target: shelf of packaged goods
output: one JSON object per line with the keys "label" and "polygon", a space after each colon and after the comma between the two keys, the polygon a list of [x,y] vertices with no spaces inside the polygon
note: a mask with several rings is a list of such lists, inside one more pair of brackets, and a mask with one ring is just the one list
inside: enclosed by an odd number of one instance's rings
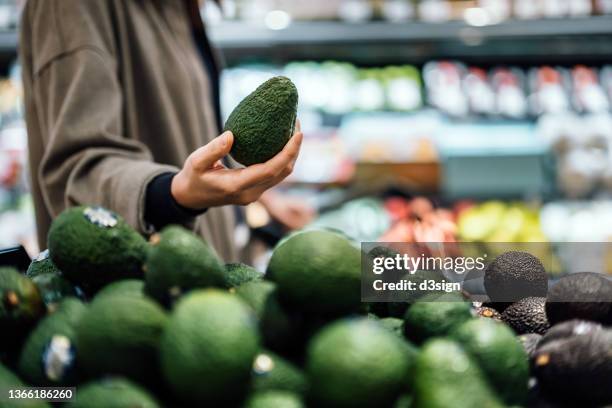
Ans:
{"label": "shelf of packaged goods", "polygon": [[509,21],[498,24],[479,27],[471,26],[461,21],[437,23],[410,22],[400,23],[373,22],[352,24],[339,22],[295,22],[281,30],[271,30],[262,25],[243,22],[227,22],[210,27],[211,40],[220,48],[230,64],[238,62],[265,58],[281,62],[296,59],[337,59],[369,64],[395,63],[400,62],[421,63],[434,58],[458,58],[483,61],[511,63],[524,63],[537,61],[549,63],[612,62],[612,16],[596,16],[586,18]]}

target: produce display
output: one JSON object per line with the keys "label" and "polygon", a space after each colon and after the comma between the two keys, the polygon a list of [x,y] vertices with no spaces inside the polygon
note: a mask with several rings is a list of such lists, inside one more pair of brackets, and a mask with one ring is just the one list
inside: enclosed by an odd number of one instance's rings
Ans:
{"label": "produce display", "polygon": [[[367,254],[342,233],[322,229],[298,231],[277,243],[265,275],[244,264],[223,264],[203,240],[175,225],[141,243],[120,216],[102,208],[78,207],[66,211],[55,220],[49,238],[54,244],[31,264],[28,275],[10,268],[0,269],[0,330],[4,334],[0,346],[0,387],[33,386],[77,386],[76,407],[177,407],[181,406],[292,407],[454,407],[550,406],[557,403],[591,406],[612,405],[612,355],[612,281],[596,273],[569,274],[548,287],[544,265],[531,254],[510,251],[499,256],[485,268],[484,281],[490,299],[485,303],[472,301],[468,292],[419,293],[408,302],[360,302],[361,263],[365,260],[393,254],[381,246]],[[80,257],[77,264],[66,261],[79,253],[73,246],[109,249],[95,257]],[[72,289],[68,291],[36,283],[35,277],[54,275]],[[114,251],[108,243],[131,243],[124,252]],[[56,239],[63,231],[72,231],[71,239]],[[117,257],[126,256],[121,269]],[[518,295],[510,301],[503,293]]]}

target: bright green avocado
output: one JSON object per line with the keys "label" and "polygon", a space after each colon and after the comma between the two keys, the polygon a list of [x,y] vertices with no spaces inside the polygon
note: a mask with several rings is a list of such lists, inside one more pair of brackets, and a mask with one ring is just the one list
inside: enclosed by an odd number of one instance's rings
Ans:
{"label": "bright green avocado", "polygon": [[30,383],[41,386],[54,386],[74,384],[77,377],[76,362],[76,340],[75,327],[86,310],[86,306],[79,300],[75,298],[66,298],[59,303],[54,311],[42,320],[30,334],[21,353],[18,366],[20,374]]}
{"label": "bright green avocado", "polygon": [[186,292],[196,288],[211,287],[224,287],[226,283],[224,267],[214,252],[207,244],[194,234],[179,226],[170,226],[163,229],[160,234],[153,236],[145,267],[145,292],[163,304],[168,305]]}
{"label": "bright green avocado", "polygon": [[64,274],[71,281],[90,293],[115,280],[138,277],[142,277],[142,268],[145,258],[147,245],[143,237],[130,227],[119,215],[100,207],[76,207],[65,210],[52,222],[48,237],[48,242],[51,260]]}
{"label": "bright green avocado", "polygon": [[[0,389],[4,392],[8,392],[8,390],[13,389],[14,390],[21,387],[25,387],[25,384],[12,372],[0,363]],[[42,401],[30,400],[20,400],[22,401],[14,400],[10,401],[6,400],[6,395],[3,395],[0,401],[0,407],[5,408],[49,408],[48,404]]]}
{"label": "bright green avocado", "polygon": [[246,282],[235,289],[235,294],[252,307],[259,321],[259,326],[263,339],[265,345],[275,350],[284,349],[295,339],[295,328],[289,315],[282,307],[278,299],[278,295],[276,284],[272,282],[259,279],[254,281]]}
{"label": "bright green avocado", "polygon": [[194,291],[180,299],[174,308],[168,325],[163,336],[160,349],[162,372],[167,383],[179,398],[185,400],[192,406],[226,406],[229,400],[233,402],[242,397],[248,388],[253,362],[260,348],[256,319],[249,307],[236,296],[217,289],[204,289]]}
{"label": "bright green avocado", "polygon": [[272,390],[270,391],[264,391],[255,393],[249,397],[244,405],[244,408],[305,408],[306,406],[299,396],[290,392],[284,391]]}
{"label": "bright green avocado", "polygon": [[454,328],[472,318],[470,303],[461,300],[457,301],[434,300],[434,294],[427,295],[408,308],[404,318],[404,329],[406,337],[419,344],[432,337],[445,336],[449,334]]}
{"label": "bright green avocado", "polygon": [[275,248],[267,270],[269,278],[278,284],[278,291],[282,300],[300,310],[330,315],[340,315],[356,311],[360,308],[361,292],[361,252],[345,237],[335,232],[320,230],[313,230],[296,234],[283,241]]}
{"label": "bright green avocado", "polygon": [[155,382],[159,376],[158,365],[158,348],[161,336],[168,320],[166,313],[155,301],[144,298],[116,295],[118,296],[104,296],[92,302],[80,320],[76,328],[77,338],[77,348],[79,355],[79,364],[87,373],[95,376],[108,374],[121,375],[138,381]]}
{"label": "bright green avocado", "polygon": [[287,391],[304,396],[307,390],[307,380],[304,373],[298,367],[274,353],[266,350],[258,354],[254,361],[252,372],[252,389],[257,392],[274,390],[279,391]]}
{"label": "bright green avocado", "polygon": [[458,343],[446,339],[436,338],[425,343],[417,359],[414,381],[414,393],[415,399],[412,406],[416,408],[472,408],[476,407],[483,408],[502,408],[503,404],[494,395],[477,363],[464,351]]}
{"label": "bright green avocado", "polygon": [[225,124],[224,130],[233,132],[234,142],[230,153],[235,160],[246,166],[267,161],[280,152],[291,137],[294,131],[298,104],[298,93],[294,84],[286,77],[279,76],[271,79],[262,84],[253,92],[240,102],[230,115]]}
{"label": "bright green avocado", "polygon": [[127,380],[120,378],[110,378],[94,382],[88,383],[78,388],[75,401],[65,405],[74,408],[158,408],[160,406],[150,394],[146,390],[135,384]]}
{"label": "bright green avocado", "polygon": [[311,394],[317,406],[348,407],[367,407],[390,406],[400,395],[410,378],[413,357],[409,352],[404,341],[376,322],[365,318],[353,318],[339,320],[328,325],[312,338],[308,348],[306,369],[310,386]]}
{"label": "bright green avocado", "polygon": [[125,280],[117,281],[110,284],[101,289],[96,295],[95,298],[97,300],[103,297],[110,296],[116,296],[131,297],[142,298],[145,296],[144,291],[144,281],[137,279],[127,279]]}
{"label": "bright green avocado", "polygon": [[523,404],[527,394],[527,388],[529,377],[529,364],[528,357],[519,339],[509,327],[501,322],[488,319],[472,319],[458,326],[452,333],[452,337],[461,344],[466,351],[476,360],[489,382],[507,404]]}
{"label": "bright green avocado", "polygon": [[254,268],[248,265],[241,263],[230,263],[225,265],[226,279],[228,288],[237,287],[244,283],[255,280],[261,279],[263,275],[258,271]]}

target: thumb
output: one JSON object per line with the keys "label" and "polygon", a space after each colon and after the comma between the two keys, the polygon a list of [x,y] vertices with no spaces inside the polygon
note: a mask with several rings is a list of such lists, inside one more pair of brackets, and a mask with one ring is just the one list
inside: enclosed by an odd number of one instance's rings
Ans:
{"label": "thumb", "polygon": [[209,143],[193,152],[191,156],[191,163],[196,171],[203,171],[212,168],[217,162],[225,157],[230,152],[233,142],[233,134],[229,131],[227,131],[214,139]]}

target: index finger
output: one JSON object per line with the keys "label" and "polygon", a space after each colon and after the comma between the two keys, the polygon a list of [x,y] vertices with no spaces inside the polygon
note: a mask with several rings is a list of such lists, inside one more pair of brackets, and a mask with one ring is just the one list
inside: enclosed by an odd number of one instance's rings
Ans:
{"label": "index finger", "polygon": [[279,153],[264,163],[256,164],[248,167],[241,170],[240,181],[242,187],[247,188],[264,182],[279,175],[287,166],[294,164],[297,159],[303,139],[303,134],[300,131],[293,136]]}

